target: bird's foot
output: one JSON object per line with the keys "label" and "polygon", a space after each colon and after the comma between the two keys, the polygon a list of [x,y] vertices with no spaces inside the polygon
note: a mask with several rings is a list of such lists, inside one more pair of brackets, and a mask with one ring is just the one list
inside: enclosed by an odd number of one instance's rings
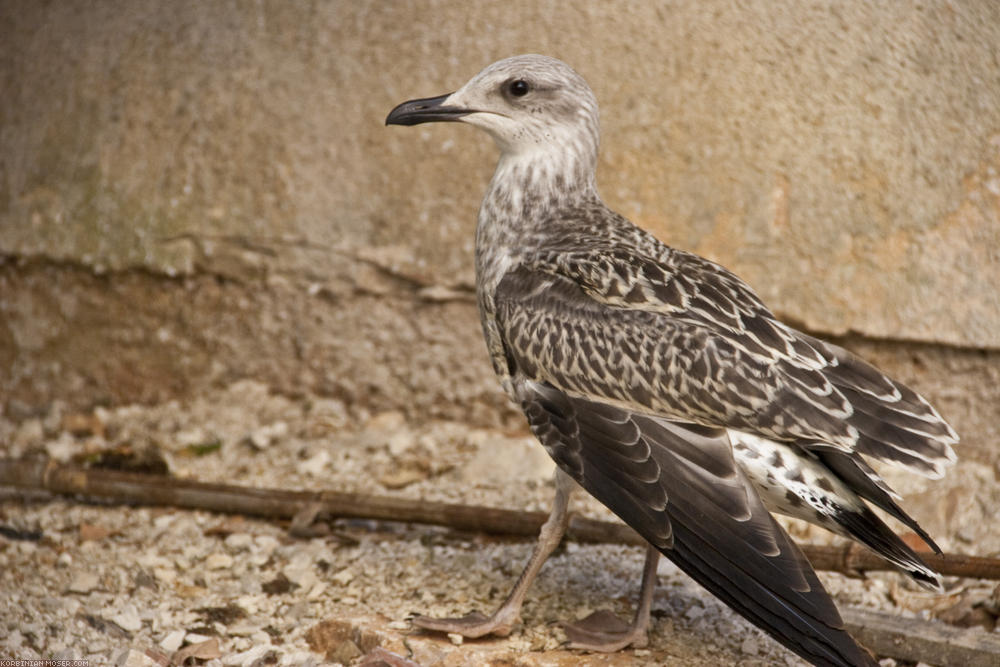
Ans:
{"label": "bird's foot", "polygon": [[409,618],[411,624],[422,629],[460,635],[466,638],[476,638],[491,634],[502,637],[506,637],[511,633],[518,618],[516,613],[511,615],[502,608],[489,617],[477,612],[472,612],[462,617],[454,618],[435,618],[419,615]]}
{"label": "bird's foot", "polygon": [[567,636],[569,648],[608,653],[613,652],[629,647],[642,648],[648,644],[648,623],[636,623],[628,624],[607,610],[599,610],[576,623],[563,623],[562,626]]}

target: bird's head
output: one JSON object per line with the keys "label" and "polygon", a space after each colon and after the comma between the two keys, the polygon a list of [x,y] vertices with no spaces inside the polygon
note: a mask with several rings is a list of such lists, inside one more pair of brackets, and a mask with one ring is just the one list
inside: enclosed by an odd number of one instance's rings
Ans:
{"label": "bird's head", "polygon": [[454,93],[404,102],[392,110],[386,119],[386,124],[411,125],[428,122],[459,121],[479,127],[491,135],[505,155],[529,154],[537,151],[574,153],[595,160],[599,138],[598,109],[595,97],[585,80],[565,63],[550,57],[538,55],[521,55],[499,61],[487,67]]}

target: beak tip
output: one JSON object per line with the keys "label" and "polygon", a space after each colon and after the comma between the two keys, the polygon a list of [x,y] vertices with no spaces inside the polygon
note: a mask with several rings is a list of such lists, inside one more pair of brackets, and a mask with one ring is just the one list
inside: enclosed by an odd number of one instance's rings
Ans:
{"label": "beak tip", "polygon": [[411,100],[400,104],[390,111],[385,120],[385,125],[399,125],[410,126],[422,123],[431,122],[454,121],[469,113],[467,110],[450,106],[444,106],[443,102],[451,95],[447,94],[436,97]]}

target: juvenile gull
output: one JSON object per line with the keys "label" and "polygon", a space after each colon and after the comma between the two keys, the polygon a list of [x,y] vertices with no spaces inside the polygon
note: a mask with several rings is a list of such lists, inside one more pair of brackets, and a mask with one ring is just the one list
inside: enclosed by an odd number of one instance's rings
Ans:
{"label": "juvenile gull", "polygon": [[385,124],[411,125],[435,121],[463,121],[492,135],[502,153],[480,209],[476,234],[477,293],[482,325],[493,366],[505,391],[521,406],[535,435],[558,465],[555,503],[527,565],[505,603],[490,618],[477,613],[454,619],[414,618],[416,626],[472,637],[510,634],[529,585],[560,540],[568,522],[567,506],[575,481],[649,541],[636,615],[628,625],[601,611],[566,629],[572,647],[606,651],[645,644],[659,553],[664,554],[709,591],[799,655],[817,665],[875,665],[874,661],[845,631],[838,612],[805,557],[770,514],[769,509],[810,521],[866,544],[923,585],[939,589],[941,579],[870,510],[866,500],[900,520],[938,552],[928,535],[896,504],[895,495],[863,457],[895,463],[936,479],[954,459],[955,432],[922,397],[841,348],[810,337],[776,320],[748,285],[718,264],[667,246],[604,206],[594,186],[599,134],[597,101],[586,82],[565,63],[545,56],[523,55],[493,63],[453,94],[404,102],[391,111]]}

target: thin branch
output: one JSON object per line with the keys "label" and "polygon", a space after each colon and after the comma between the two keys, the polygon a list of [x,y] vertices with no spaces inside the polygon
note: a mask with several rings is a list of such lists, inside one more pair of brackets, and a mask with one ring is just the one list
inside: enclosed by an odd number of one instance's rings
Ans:
{"label": "thin branch", "polygon": [[[536,536],[547,515],[542,512],[523,511],[356,493],[295,491],[209,483],[163,476],[146,475],[62,465],[51,461],[0,458],[0,485],[45,491],[62,495],[78,495],[137,505],[163,505],[292,521],[304,509],[323,516],[394,521],[445,526],[458,530],[501,535]],[[866,548],[852,543],[843,546],[800,545],[816,569],[857,576],[867,571],[893,570],[892,566]],[[1000,580],[1000,559],[952,554],[920,554],[928,565],[943,575]],[[646,544],[640,537],[626,525],[573,516],[567,535],[573,541],[593,543]]]}

